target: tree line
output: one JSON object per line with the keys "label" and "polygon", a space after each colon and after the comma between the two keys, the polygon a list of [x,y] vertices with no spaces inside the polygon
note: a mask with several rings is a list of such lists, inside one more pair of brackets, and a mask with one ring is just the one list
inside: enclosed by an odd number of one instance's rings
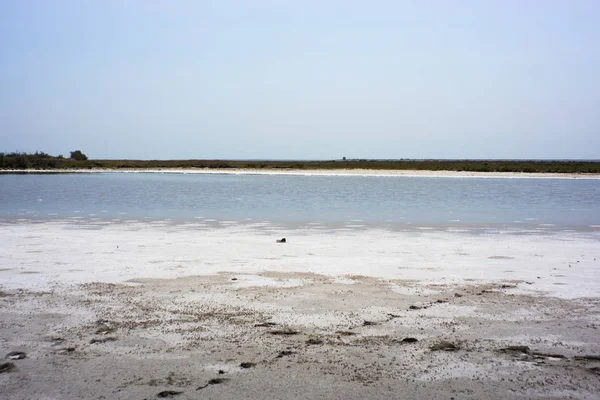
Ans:
{"label": "tree line", "polygon": [[63,155],[53,156],[44,152],[36,151],[35,153],[17,152],[5,153],[0,151],[0,169],[15,169],[19,170],[36,169],[61,169],[73,165],[74,162],[83,161],[87,161],[88,157],[80,150],[70,151],[70,156],[67,160]]}
{"label": "tree line", "polygon": [[8,153],[0,153],[0,170],[25,170],[40,169],[45,170],[92,169],[96,168],[101,169],[123,170],[134,169],[202,169],[206,168],[221,169],[235,168],[284,170],[289,169],[324,169],[329,170],[344,169],[391,170],[466,171],[471,172],[520,172],[543,173],[589,173],[600,174],[600,161],[552,160],[414,160],[409,159],[389,160],[347,159],[312,161],[270,161],[266,160],[256,161],[234,160],[89,160],[87,156],[79,150],[69,152],[71,157],[67,158],[60,155],[55,157],[43,152],[38,152],[31,154],[18,152]]}

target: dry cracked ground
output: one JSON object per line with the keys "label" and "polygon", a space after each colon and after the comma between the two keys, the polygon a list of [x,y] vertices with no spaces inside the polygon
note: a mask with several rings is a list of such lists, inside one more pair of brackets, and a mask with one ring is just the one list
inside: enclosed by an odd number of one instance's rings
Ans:
{"label": "dry cracked ground", "polygon": [[[384,281],[361,276],[349,276],[342,280],[319,275],[267,273],[260,276],[225,274],[169,280],[141,280],[124,285],[94,283],[42,292],[19,290],[0,292],[0,346],[4,353],[0,368],[0,397],[6,399],[300,399],[378,399],[600,399],[600,299],[583,298],[571,300],[519,294],[520,282],[462,286],[426,285],[403,281]],[[256,286],[257,278],[268,280],[270,286]]]}

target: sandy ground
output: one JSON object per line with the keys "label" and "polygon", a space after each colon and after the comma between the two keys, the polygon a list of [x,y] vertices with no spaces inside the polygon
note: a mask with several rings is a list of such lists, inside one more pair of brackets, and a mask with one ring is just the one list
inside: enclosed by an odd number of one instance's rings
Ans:
{"label": "sandy ground", "polygon": [[554,179],[558,178],[581,179],[600,179],[600,174],[558,173],[527,173],[505,172],[485,172],[451,171],[409,170],[381,170],[359,169],[328,169],[324,170],[292,169],[279,170],[275,169],[250,169],[238,168],[216,169],[207,168],[197,169],[167,168],[159,169],[99,169],[65,170],[5,170],[0,172],[9,173],[122,173],[166,173],[189,174],[222,174],[267,175],[300,175],[311,176],[315,175],[338,176],[393,176],[422,177],[483,178],[541,178]]}
{"label": "sandy ground", "polygon": [[[149,399],[167,397],[179,399],[314,399],[402,398],[407,399],[599,399],[600,390],[600,298],[593,289],[598,287],[598,237],[577,237],[570,234],[529,237],[428,232],[422,233],[342,232],[327,246],[322,243],[332,232],[306,232],[290,237],[287,244],[276,244],[272,237],[282,232],[267,230],[258,236],[248,229],[233,228],[198,230],[194,241],[205,243],[199,249],[173,243],[190,236],[190,228],[123,226],[86,229],[68,224],[10,224],[0,226],[0,283],[0,351],[26,353],[26,359],[4,359],[0,368],[0,398],[10,399]],[[351,273],[343,273],[335,267],[347,262]],[[460,279],[443,279],[446,274],[461,272]],[[486,266],[490,279],[484,279],[478,265]],[[380,270],[365,267],[379,262],[387,268]]]}

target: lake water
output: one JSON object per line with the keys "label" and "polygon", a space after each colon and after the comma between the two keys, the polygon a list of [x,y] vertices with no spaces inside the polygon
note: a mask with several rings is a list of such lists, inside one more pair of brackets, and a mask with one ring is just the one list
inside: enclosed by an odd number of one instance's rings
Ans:
{"label": "lake water", "polygon": [[175,223],[197,221],[253,223],[264,222],[293,226],[303,226],[317,223],[335,227],[357,227],[375,226],[395,229],[452,227],[465,228],[496,228],[549,230],[596,230],[600,228],[600,180],[593,179],[477,178],[383,176],[319,176],[145,173],[90,173],[92,174],[0,175],[0,220],[7,222],[22,220],[47,220],[73,218],[88,220],[130,221],[135,220],[171,220]]}

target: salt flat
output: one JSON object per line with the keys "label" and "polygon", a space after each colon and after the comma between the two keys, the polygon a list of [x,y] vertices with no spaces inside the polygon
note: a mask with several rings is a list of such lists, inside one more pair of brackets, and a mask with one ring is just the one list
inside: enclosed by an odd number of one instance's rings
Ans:
{"label": "salt flat", "polygon": [[[101,221],[4,224],[0,226],[2,277],[5,288],[47,289],[51,286],[95,281],[119,283],[138,278],[171,278],[200,275],[211,275],[223,272],[250,274],[258,274],[265,271],[286,272],[309,272],[336,277],[347,275],[362,275],[385,280],[399,279],[423,284],[475,284],[505,281],[519,281],[519,292],[545,294],[565,298],[600,297],[600,231],[582,232],[559,232],[548,234],[502,232],[472,234],[454,230],[406,230],[360,229],[361,224],[344,229],[329,229],[322,227],[289,230],[267,223],[243,226],[224,224],[218,228],[210,227],[203,223],[175,224],[167,220],[148,223],[108,223]],[[287,244],[274,243],[279,237],[287,237]]]}
{"label": "salt flat", "polygon": [[[181,398],[353,398],[462,399],[597,398],[600,351],[600,243],[598,231],[548,233],[496,231],[473,233],[451,230],[391,230],[366,228],[358,220],[342,230],[315,224],[308,228],[290,230],[272,223],[236,224],[200,220],[185,225],[167,221],[115,223],[79,219],[70,221],[14,222],[0,224],[0,346],[4,352],[23,351],[28,358],[10,361],[15,369],[0,374],[1,397],[10,399],[153,398],[160,395]],[[286,236],[285,245],[274,241]]]}

